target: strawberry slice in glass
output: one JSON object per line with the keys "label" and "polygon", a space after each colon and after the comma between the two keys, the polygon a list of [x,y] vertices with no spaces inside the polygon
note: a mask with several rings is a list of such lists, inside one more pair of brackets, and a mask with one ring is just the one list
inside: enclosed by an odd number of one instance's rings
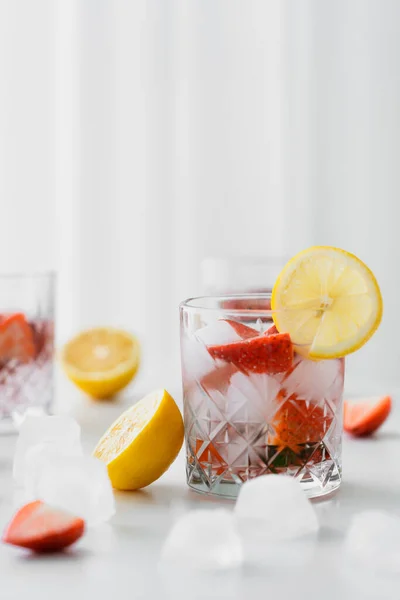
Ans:
{"label": "strawberry slice in glass", "polygon": [[32,330],[25,317],[22,313],[16,313],[11,315],[3,316],[0,322],[0,363],[3,364],[13,359],[21,363],[26,363],[35,358],[35,345]]}
{"label": "strawberry slice in glass", "polygon": [[248,373],[262,373],[275,374],[285,372],[292,366],[294,353],[293,348],[289,334],[283,333],[281,334],[261,335],[229,344],[209,346],[208,350],[212,357],[216,359],[221,359],[229,363],[233,363],[241,370]]}

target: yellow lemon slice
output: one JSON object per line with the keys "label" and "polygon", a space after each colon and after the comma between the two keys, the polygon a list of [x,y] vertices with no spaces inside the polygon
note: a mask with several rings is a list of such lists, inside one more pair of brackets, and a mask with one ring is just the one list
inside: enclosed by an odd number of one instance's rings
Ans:
{"label": "yellow lemon slice", "polygon": [[371,270],[356,256],[338,248],[323,246],[314,246],[297,254],[286,265],[278,277],[272,292],[271,303],[275,325],[279,331],[289,333],[297,351],[313,359],[326,359],[344,356],[355,351],[365,344],[379,326],[382,316],[383,304],[379,286]]}
{"label": "yellow lemon slice", "polygon": [[122,490],[134,490],[145,487],[155,481],[165,472],[175,459],[182,445],[184,437],[184,430],[182,416],[175,402],[166,390],[157,390],[148,395],[121,415],[113,424],[100,440],[92,454],[107,464],[110,479],[114,488]]}
{"label": "yellow lemon slice", "polygon": [[68,342],[64,347],[61,354],[61,360],[64,370],[71,381],[92,397],[100,399],[110,397],[125,387],[133,378],[138,370],[140,359],[140,346],[138,340],[130,334],[124,331],[108,327],[91,329],[81,333]]}

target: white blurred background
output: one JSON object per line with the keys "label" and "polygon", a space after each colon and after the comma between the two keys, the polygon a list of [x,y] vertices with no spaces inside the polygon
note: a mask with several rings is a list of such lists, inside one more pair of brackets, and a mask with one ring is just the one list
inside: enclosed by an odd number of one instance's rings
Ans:
{"label": "white blurred background", "polygon": [[178,302],[201,291],[200,263],[206,256],[258,256],[289,255],[313,243],[339,245],[361,256],[376,273],[384,294],[385,316],[380,330],[368,345],[348,361],[348,387],[357,391],[391,391],[400,386],[398,295],[400,291],[400,246],[397,232],[400,189],[400,2],[395,0],[115,0],[0,0],[0,196],[1,208],[0,271],[53,268],[59,271],[58,336],[60,344],[82,327],[98,324],[116,324],[136,331],[145,343],[145,374],[156,386],[178,372]]}

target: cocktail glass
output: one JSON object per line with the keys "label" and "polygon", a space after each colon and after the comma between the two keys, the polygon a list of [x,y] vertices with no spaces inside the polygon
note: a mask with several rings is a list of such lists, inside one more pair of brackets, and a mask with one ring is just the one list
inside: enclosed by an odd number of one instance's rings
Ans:
{"label": "cocktail glass", "polygon": [[13,429],[12,414],[17,413],[23,414],[28,407],[39,407],[48,410],[53,397],[54,310],[54,292],[55,276],[53,272],[43,273],[8,275],[0,275],[0,432],[6,432]]}
{"label": "cocktail glass", "polygon": [[[276,344],[264,346],[265,337],[275,334],[269,293],[241,296],[215,296],[190,299],[180,305],[182,374],[183,380],[184,414],[188,485],[196,491],[221,496],[236,497],[241,485],[249,479],[271,473],[294,477],[300,482],[308,497],[323,496],[341,486],[342,401],[344,378],[344,359],[335,359],[314,361],[307,359],[305,349],[295,347],[294,355],[286,364],[276,360]],[[249,341],[264,335],[260,346]]]}

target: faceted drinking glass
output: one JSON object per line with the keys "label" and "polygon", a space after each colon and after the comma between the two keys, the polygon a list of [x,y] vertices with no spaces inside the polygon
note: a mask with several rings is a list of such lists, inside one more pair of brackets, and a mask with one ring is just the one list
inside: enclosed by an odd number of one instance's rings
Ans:
{"label": "faceted drinking glass", "polygon": [[341,480],[342,403],[344,379],[344,359],[313,361],[307,358],[302,348],[295,347],[294,357],[290,365],[277,364],[273,346],[266,345],[264,338],[255,344],[248,340],[265,334],[273,325],[269,294],[257,294],[244,296],[220,296],[189,299],[180,305],[182,375],[183,380],[184,414],[188,485],[196,491],[235,498],[243,482],[258,476],[272,473],[296,477],[309,497],[326,495],[339,487]]}
{"label": "faceted drinking glass", "polygon": [[55,274],[49,273],[41,273],[0,276],[0,432],[13,430],[12,419],[13,413],[22,413],[29,407],[39,407],[48,410],[53,397],[54,312],[54,298]]}

